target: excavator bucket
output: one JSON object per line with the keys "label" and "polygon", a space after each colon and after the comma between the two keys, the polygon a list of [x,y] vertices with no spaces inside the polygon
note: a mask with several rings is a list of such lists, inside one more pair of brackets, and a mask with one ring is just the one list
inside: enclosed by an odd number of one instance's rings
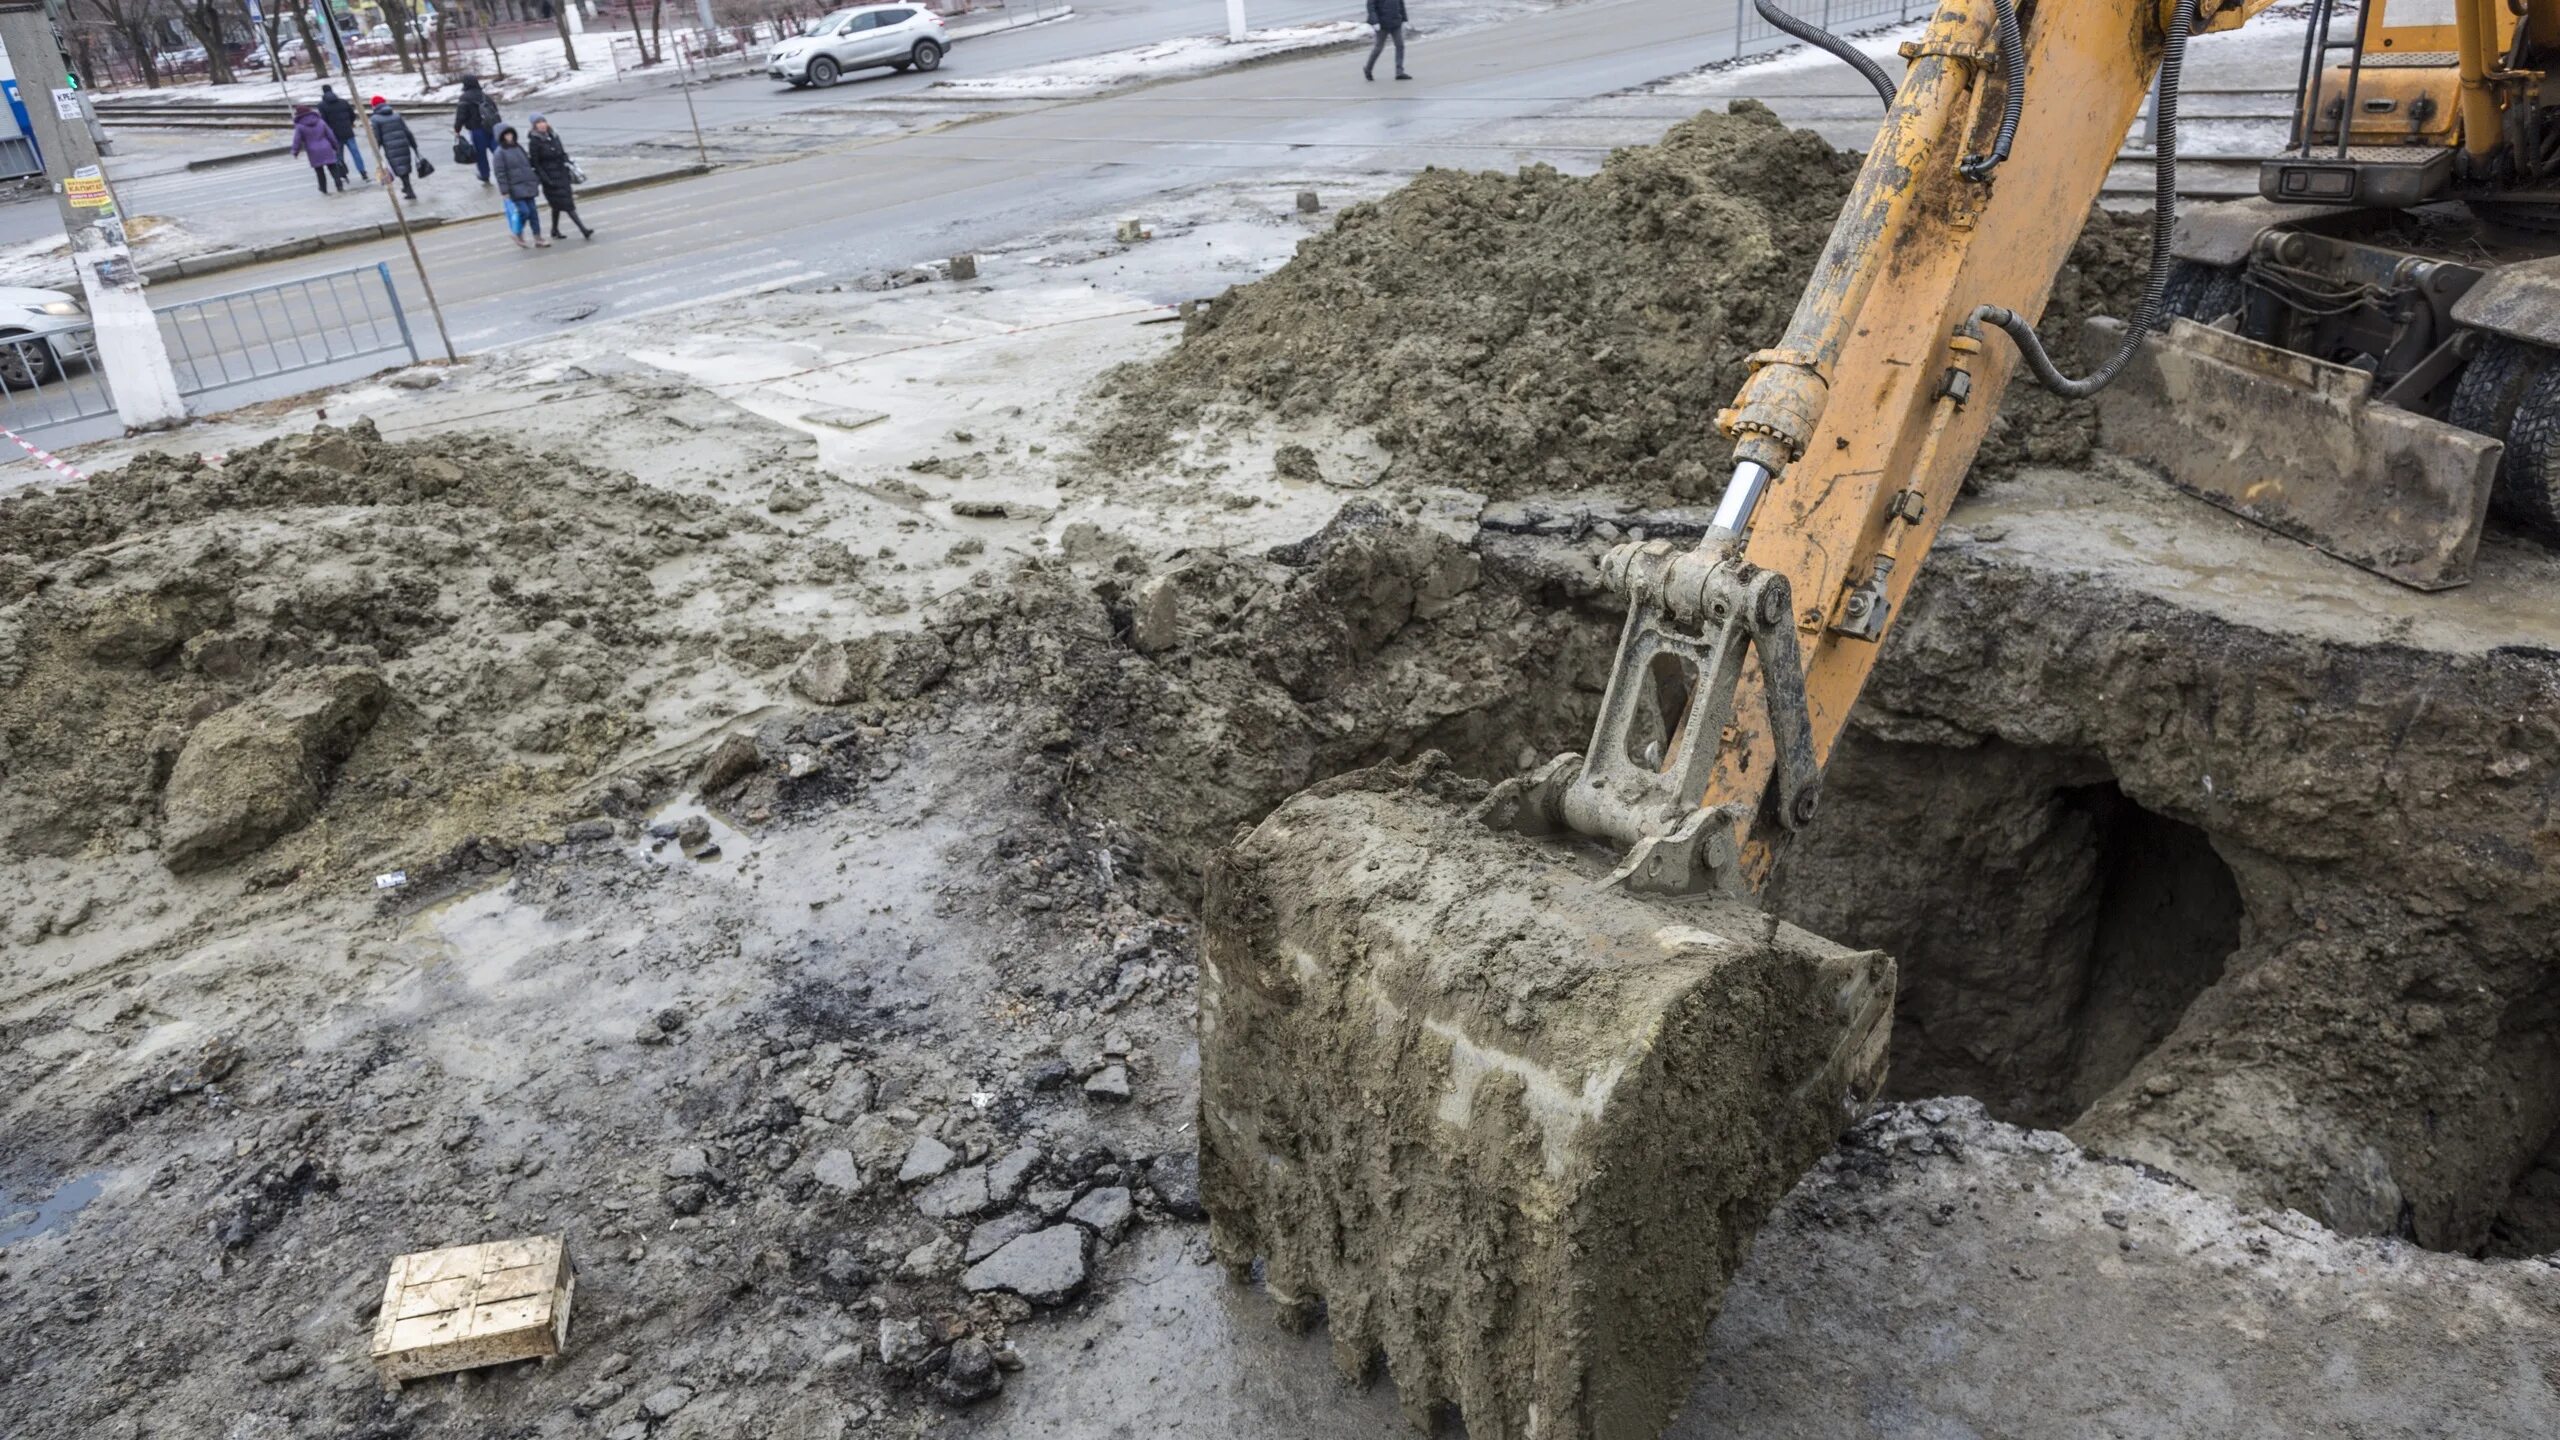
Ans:
{"label": "excavator bucket", "polygon": [[[2502,451],[2500,442],[2380,401],[2371,395],[2369,374],[2179,318],[2146,341],[2121,375],[2097,397],[2102,443],[2202,499],[2387,578],[2423,591],[2467,584]],[[2112,353],[2121,340],[2121,321],[2089,321],[2093,353]]]}
{"label": "excavator bucket", "polygon": [[1408,1413],[1422,1423],[1453,1406],[1475,1440],[1655,1440],[1691,1390],[1721,1293],[1765,1215],[1880,1087],[1895,975],[1889,958],[1836,947],[1733,900],[1673,903],[1601,885],[1613,857],[1586,843],[1500,833],[1416,785],[1416,771],[1376,770],[1328,783],[1287,802],[1212,865],[1201,998],[1202,1177],[1214,1251],[1241,1275],[1258,1262],[1285,1321],[1326,1321],[1339,1365],[1364,1382],[1383,1358]]}

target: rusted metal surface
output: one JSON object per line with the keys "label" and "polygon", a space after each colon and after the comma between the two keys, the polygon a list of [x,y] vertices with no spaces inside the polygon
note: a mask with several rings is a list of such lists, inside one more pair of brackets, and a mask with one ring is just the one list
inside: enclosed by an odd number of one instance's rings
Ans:
{"label": "rusted metal surface", "polygon": [[[2500,442],[2371,399],[2369,375],[2182,319],[2147,342],[2118,382],[2097,398],[2104,445],[2162,474],[2179,488],[2368,570],[2421,590],[2443,589],[2468,582],[2502,448]],[[2116,321],[2091,321],[2094,341],[2112,347],[2122,332]]]}

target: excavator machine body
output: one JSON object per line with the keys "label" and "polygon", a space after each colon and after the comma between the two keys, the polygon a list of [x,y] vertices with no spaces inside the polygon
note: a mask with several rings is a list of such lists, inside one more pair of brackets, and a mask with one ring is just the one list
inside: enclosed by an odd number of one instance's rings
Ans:
{"label": "excavator machine body", "polygon": [[1768,1210],[1877,1091],[1893,986],[1891,962],[1790,930],[1752,902],[1785,842],[1819,807],[1821,773],[1992,418],[2017,354],[1981,322],[2038,316],[2174,33],[2234,27],[2270,0],[2038,0],[2021,17],[1995,0],[1944,0],[1920,40],[1798,307],[1718,424],[1735,442],[1736,470],[1705,541],[1688,549],[1658,538],[1612,550],[1601,571],[1629,608],[1616,665],[1590,743],[1462,808],[1427,767],[1346,776],[1289,801],[1215,862],[1208,887],[1201,1009],[1203,1187],[1217,1256],[1244,1274],[1259,1268],[1286,1318],[1327,1320],[1345,1373],[1367,1378],[1382,1358],[1417,1421],[1453,1406],[1477,1440],[1653,1440],[1688,1393],[1724,1283]]}
{"label": "excavator machine body", "polygon": [[2120,382],[2098,397],[2104,446],[2153,469],[2184,490],[2392,580],[2429,591],[2466,583],[2488,519],[2560,538],[2560,103],[2560,0],[2373,0],[2349,19],[2335,0],[2312,0],[2290,145],[2261,166],[2260,199],[2192,210],[2181,217],[2168,300],[2179,320],[2148,339]]}

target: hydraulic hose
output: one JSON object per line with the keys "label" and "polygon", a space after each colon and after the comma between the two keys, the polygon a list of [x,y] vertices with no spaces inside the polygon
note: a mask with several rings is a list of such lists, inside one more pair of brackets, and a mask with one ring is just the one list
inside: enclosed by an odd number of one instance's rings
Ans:
{"label": "hydraulic hose", "polygon": [[1898,86],[1876,62],[1847,41],[1785,12],[1771,0],[1755,0],[1755,9],[1764,20],[1785,34],[1823,50],[1853,67],[1871,84],[1889,109],[1895,101]]}
{"label": "hydraulic hose", "polygon": [[2172,247],[2176,215],[2176,166],[2177,108],[2184,51],[2197,16],[2199,0],[2179,0],[2169,29],[2158,75],[2155,158],[2155,207],[2150,268],[2143,297],[2116,353],[2088,377],[2078,380],[2063,375],[2050,358],[2030,322],[2003,307],[1984,305],[1973,311],[1968,329],[1988,323],[2008,332],[2035,378],[2049,391],[2070,398],[2087,398],[2115,379],[2143,341],[2159,325],[2173,262]]}
{"label": "hydraulic hose", "polygon": [[2005,88],[2002,118],[1989,153],[1966,158],[1959,163],[1959,172],[1976,181],[1987,180],[1994,169],[2008,158],[2018,127],[2024,99],[2026,66],[2022,33],[2012,0],[1994,0],[1997,48],[2004,68]]}

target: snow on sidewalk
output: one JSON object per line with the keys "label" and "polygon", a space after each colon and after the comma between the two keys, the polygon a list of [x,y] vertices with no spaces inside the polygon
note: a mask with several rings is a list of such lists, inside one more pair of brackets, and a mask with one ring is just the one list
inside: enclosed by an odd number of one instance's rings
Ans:
{"label": "snow on sidewalk", "polygon": [[933,93],[970,97],[1070,97],[1094,95],[1137,82],[1196,76],[1261,59],[1350,42],[1365,36],[1369,27],[1349,20],[1253,31],[1243,42],[1233,42],[1222,36],[1191,36],[997,74],[946,79],[931,87]]}
{"label": "snow on sidewalk", "polygon": [[[500,46],[495,55],[485,46],[453,48],[455,69],[450,76],[430,58],[426,78],[400,68],[387,47],[377,54],[355,56],[356,76],[313,77],[306,61],[289,64],[287,86],[296,103],[314,103],[324,83],[359,100],[379,94],[395,102],[450,101],[458,92],[459,74],[479,74],[486,88],[504,103],[554,98],[614,82],[617,77],[606,32],[598,28],[576,38],[580,70],[569,69],[562,41],[556,36]],[[195,81],[149,89],[132,87],[97,91],[99,98],[138,104],[219,102],[261,104],[279,101],[279,86],[260,60],[237,68],[243,78],[225,86]],[[672,56],[678,35],[671,30],[665,39]],[[656,70],[672,71],[672,61]]]}

